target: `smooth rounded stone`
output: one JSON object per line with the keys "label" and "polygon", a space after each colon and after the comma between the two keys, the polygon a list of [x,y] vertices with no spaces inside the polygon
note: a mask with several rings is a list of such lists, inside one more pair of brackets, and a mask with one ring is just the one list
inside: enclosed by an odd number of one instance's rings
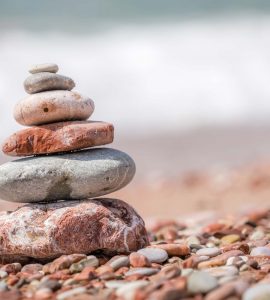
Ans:
{"label": "smooth rounded stone", "polygon": [[73,273],[81,272],[85,267],[98,267],[99,265],[99,261],[97,257],[93,255],[91,255],[86,258],[81,260],[81,261],[74,263],[70,266],[70,272]]}
{"label": "smooth rounded stone", "polygon": [[106,265],[108,265],[115,271],[122,267],[128,267],[130,263],[129,261],[129,257],[127,256],[118,256],[114,257],[107,262]]}
{"label": "smooth rounded stone", "polygon": [[216,288],[218,286],[218,282],[217,279],[206,272],[202,271],[196,271],[198,272],[193,272],[188,278],[187,282],[187,286],[188,292],[192,294],[203,293],[207,293],[212,290]]}
{"label": "smooth rounded stone", "polygon": [[68,91],[72,90],[75,86],[75,82],[70,78],[62,75],[46,72],[41,72],[43,73],[38,73],[30,76],[25,79],[24,83],[24,87],[25,91],[29,94],[33,94],[45,91],[56,90],[68,90]]}
{"label": "smooth rounded stone", "polygon": [[56,299],[59,300],[71,299],[71,297],[81,294],[86,293],[87,291],[86,287],[78,287],[71,289],[61,293],[56,296]]}
{"label": "smooth rounded stone", "polygon": [[186,277],[190,275],[194,272],[194,269],[190,268],[185,268],[181,270],[181,276],[182,276]]}
{"label": "smooth rounded stone", "polygon": [[[107,148],[98,148],[72,153],[26,158],[6,163],[0,166],[0,199],[7,200],[13,202],[47,202],[59,200],[85,199],[104,195],[120,189],[128,184],[134,176],[136,167],[134,161],[126,154],[118,150]],[[160,253],[160,256],[165,258],[166,251],[159,249],[155,249],[156,253]]]}
{"label": "smooth rounded stone", "polygon": [[195,253],[200,256],[205,256],[214,257],[220,254],[221,254],[221,252],[219,248],[215,247],[210,247],[212,248],[204,248],[200,249]]}
{"label": "smooth rounded stone", "polygon": [[130,300],[134,299],[135,294],[137,290],[141,289],[149,285],[149,281],[143,280],[138,280],[136,281],[130,282],[126,282],[126,284],[118,288],[116,292],[116,295],[122,299],[126,300]]}
{"label": "smooth rounded stone", "polygon": [[155,274],[159,272],[159,269],[153,268],[149,268],[146,267],[142,268],[133,268],[126,272],[125,275],[126,276],[137,275],[150,276]]}
{"label": "smooth rounded stone", "polygon": [[168,255],[166,251],[162,249],[158,248],[149,247],[147,248],[141,249],[138,251],[137,251],[138,253],[143,255],[152,263],[162,263],[168,259]]}
{"label": "smooth rounded stone", "polygon": [[57,73],[59,68],[58,69],[58,65],[53,63],[46,63],[42,64],[37,64],[30,67],[28,71],[30,72],[28,73],[34,74],[38,73],[43,72]]}
{"label": "smooth rounded stone", "polygon": [[215,267],[203,270],[206,272],[210,274],[215,277],[219,277],[232,276],[237,275],[239,272],[237,267],[233,266],[223,266],[219,267]]}
{"label": "smooth rounded stone", "polygon": [[127,281],[121,280],[108,280],[110,281],[105,281],[105,285],[107,288],[116,289],[117,289],[127,284]]}
{"label": "smooth rounded stone", "polygon": [[270,248],[268,247],[255,247],[257,248],[253,248],[250,254],[252,256],[270,256]]}
{"label": "smooth rounded stone", "polygon": [[251,287],[244,292],[243,296],[243,300],[269,300],[270,298],[270,284],[258,284],[256,285]]}
{"label": "smooth rounded stone", "polygon": [[[23,206],[12,212],[2,212],[0,215],[0,261],[10,262],[23,260],[26,258],[35,258],[40,260],[57,258],[52,264],[48,264],[47,271],[43,267],[44,273],[51,273],[60,268],[59,264],[64,268],[69,268],[71,264],[85,258],[83,254],[87,254],[101,249],[105,254],[109,255],[130,253],[148,245],[149,243],[146,230],[143,221],[133,208],[126,203],[117,199],[99,198],[79,201],[64,201],[45,204],[30,204]],[[64,254],[71,256],[60,256]]]}
{"label": "smooth rounded stone", "polygon": [[94,102],[90,98],[73,91],[56,90],[54,91],[48,91],[30,95],[18,102],[15,107],[14,112],[14,119],[20,124],[30,126],[63,121],[82,120],[86,120],[90,117],[94,110]]}
{"label": "smooth rounded stone", "polygon": [[112,124],[94,121],[71,121],[69,122],[61,122],[27,128],[19,131],[7,138],[2,147],[2,151],[7,155],[12,156],[26,156],[55,153],[72,151],[112,143],[114,136],[114,128]]}

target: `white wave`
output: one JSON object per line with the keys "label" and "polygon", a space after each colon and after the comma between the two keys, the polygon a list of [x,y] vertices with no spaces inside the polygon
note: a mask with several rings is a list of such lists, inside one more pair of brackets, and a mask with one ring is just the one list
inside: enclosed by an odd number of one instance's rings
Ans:
{"label": "white wave", "polygon": [[166,130],[180,130],[205,125],[228,124],[238,122],[258,122],[269,119],[270,111],[270,18],[254,17],[249,18],[193,21],[193,22],[139,26],[124,26],[93,34],[72,35],[53,32],[36,33],[21,31],[10,31],[0,32],[0,139],[18,128],[12,117],[12,110],[16,102],[26,95],[21,84],[27,75],[27,68],[34,63],[55,62],[59,64],[61,73],[73,78],[77,84],[76,89],[94,99],[96,107],[93,119],[112,121],[119,133],[148,134],[153,132],[157,133]]}

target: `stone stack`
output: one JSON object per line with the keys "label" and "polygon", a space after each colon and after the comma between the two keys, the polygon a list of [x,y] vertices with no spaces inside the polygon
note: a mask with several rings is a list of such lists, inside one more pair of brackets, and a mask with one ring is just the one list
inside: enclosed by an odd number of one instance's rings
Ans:
{"label": "stone stack", "polygon": [[31,156],[6,163],[0,166],[0,198],[7,201],[29,203],[13,212],[5,212],[0,215],[0,254],[2,261],[22,260],[31,258],[40,259],[48,259],[57,257],[63,254],[80,253],[86,254],[98,250],[102,250],[107,253],[127,253],[149,245],[143,220],[130,206],[121,200],[105,198],[92,199],[96,197],[103,196],[126,186],[132,179],[135,173],[135,163],[128,155],[118,150],[107,148],[91,148],[108,144],[113,141],[114,131],[113,125],[105,122],[87,121],[94,111],[94,103],[91,99],[73,91],[75,84],[71,78],[57,74],[58,66],[54,64],[43,64],[32,67],[29,71],[32,75],[27,78],[24,83],[25,90],[29,95],[17,104],[14,111],[14,118],[22,125],[31,126],[13,134],[4,142],[3,149],[4,153],[11,156]]}

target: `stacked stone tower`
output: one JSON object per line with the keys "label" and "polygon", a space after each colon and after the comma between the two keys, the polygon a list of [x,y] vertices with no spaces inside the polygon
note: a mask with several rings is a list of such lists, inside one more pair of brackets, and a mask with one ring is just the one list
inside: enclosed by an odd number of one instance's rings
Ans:
{"label": "stacked stone tower", "polygon": [[126,186],[132,179],[135,173],[135,163],[128,155],[118,150],[107,148],[92,148],[112,143],[114,131],[113,125],[105,122],[87,121],[94,111],[94,103],[91,99],[73,91],[75,84],[71,78],[57,74],[58,66],[54,64],[43,64],[32,67],[29,71],[32,75],[27,78],[24,83],[25,90],[29,95],[17,104],[14,111],[14,118],[22,125],[31,126],[13,134],[4,142],[3,149],[4,153],[11,156],[30,156],[13,161],[0,166],[0,198],[8,201],[30,203],[13,212],[0,215],[0,234],[3,238],[0,242],[0,253],[2,260],[25,259],[31,258],[44,259],[57,257],[63,254],[80,253],[88,253],[98,250],[102,250],[107,253],[126,253],[146,246],[148,242],[143,220],[130,206],[121,200],[106,198],[92,198],[103,196]]}

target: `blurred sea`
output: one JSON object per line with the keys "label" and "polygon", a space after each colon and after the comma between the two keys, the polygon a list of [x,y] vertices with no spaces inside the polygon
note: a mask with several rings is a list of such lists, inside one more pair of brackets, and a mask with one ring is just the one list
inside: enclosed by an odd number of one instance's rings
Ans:
{"label": "blurred sea", "polygon": [[76,90],[93,98],[97,107],[91,119],[111,121],[116,127],[116,136],[134,138],[138,137],[161,136],[167,132],[176,135],[200,128],[269,124],[270,114],[270,1],[228,1],[224,2],[210,1],[167,1],[137,1],[137,6],[128,1],[76,1],[75,5],[73,1],[0,1],[0,142],[19,127],[11,115],[15,103],[26,95],[23,89],[23,80],[28,76],[27,68],[34,63],[55,62],[60,66],[60,73],[72,77],[76,83]]}

